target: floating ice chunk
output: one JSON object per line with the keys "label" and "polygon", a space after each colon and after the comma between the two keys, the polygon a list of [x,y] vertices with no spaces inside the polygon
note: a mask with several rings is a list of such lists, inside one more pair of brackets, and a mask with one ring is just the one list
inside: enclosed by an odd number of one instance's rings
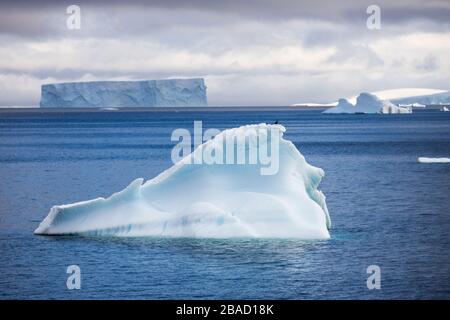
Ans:
{"label": "floating ice chunk", "polygon": [[[324,195],[317,188],[324,174],[322,169],[309,165],[303,156],[290,141],[283,139],[284,126],[260,124],[225,130],[199,147],[176,164],[156,177],[144,183],[142,179],[136,179],[128,187],[106,199],[102,198],[65,205],[54,206],[35,231],[36,234],[58,235],[73,234],[128,236],[210,237],[287,237],[307,239],[324,239],[329,238],[330,221]],[[279,130],[277,137],[279,144],[279,171],[272,175],[261,175],[259,164],[191,164],[197,153],[211,145],[225,149],[228,145],[217,143],[225,138],[245,138],[251,132],[258,132],[258,139],[270,137],[268,130]],[[249,144],[245,148],[258,148],[259,144]]]}
{"label": "floating ice chunk", "polygon": [[420,157],[419,157],[418,160],[419,163],[450,163],[450,158],[441,157],[439,158]]}

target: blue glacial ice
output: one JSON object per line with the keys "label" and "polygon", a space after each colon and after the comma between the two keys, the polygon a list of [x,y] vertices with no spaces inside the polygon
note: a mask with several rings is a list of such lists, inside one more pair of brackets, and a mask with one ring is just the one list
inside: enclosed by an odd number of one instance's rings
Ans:
{"label": "blue glacial ice", "polygon": [[[154,178],[145,182],[142,178],[136,179],[125,189],[107,198],[101,198],[70,204],[54,206],[35,231],[36,234],[49,235],[79,234],[97,236],[210,237],[217,238],[242,237],[267,237],[313,239],[326,239],[330,237],[329,230],[331,224],[324,196],[317,188],[324,175],[324,171],[307,163],[304,157],[292,142],[282,138],[285,128],[280,125],[258,124],[225,130],[198,147],[191,153],[171,167]],[[205,150],[213,150],[219,154],[226,154],[227,143],[228,139],[246,141],[244,147],[236,148],[249,154],[252,148],[262,148],[263,144],[270,145],[275,141],[279,142],[279,170],[273,175],[261,175],[261,164],[193,164],[195,159]],[[276,130],[278,134],[276,140],[269,134],[269,130]]]}
{"label": "blue glacial ice", "polygon": [[196,78],[192,79],[178,79],[156,80],[134,81],[103,81],[48,84],[42,85],[40,107],[73,107],[77,108],[90,107],[98,108],[107,107],[111,108],[124,107],[190,107],[207,106],[207,102],[206,87],[202,78]]}

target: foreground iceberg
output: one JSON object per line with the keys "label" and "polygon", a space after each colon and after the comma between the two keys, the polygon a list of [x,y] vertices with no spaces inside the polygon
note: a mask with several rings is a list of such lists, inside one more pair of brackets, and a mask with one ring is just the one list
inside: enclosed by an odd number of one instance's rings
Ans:
{"label": "foreground iceberg", "polygon": [[353,114],[357,113],[370,114],[376,113],[391,114],[412,113],[412,109],[408,107],[397,106],[387,100],[381,100],[376,96],[372,94],[368,93],[361,93],[356,100],[356,105],[354,106],[348,101],[345,99],[340,99],[336,107],[333,107],[326,110],[322,113],[349,113]]}
{"label": "foreground iceberg", "polygon": [[206,87],[202,78],[196,78],[194,79],[179,79],[157,80],[133,81],[102,81],[71,83],[47,84],[42,86],[40,107],[75,107],[79,108],[88,107],[107,107],[111,108],[124,107],[188,107],[207,106]]}
{"label": "foreground iceberg", "polygon": [[[209,237],[289,237],[307,239],[329,239],[330,221],[324,195],[317,188],[324,174],[322,169],[309,165],[303,156],[290,141],[283,139],[284,126],[260,124],[225,130],[206,142],[176,164],[156,177],[144,183],[142,178],[134,180],[126,189],[113,195],[106,199],[102,198],[71,204],[54,206],[35,231],[36,234],[58,235],[71,234],[130,236]],[[258,149],[268,145],[273,145],[274,139],[270,132],[278,133],[276,142],[279,142],[279,170],[273,175],[261,175],[261,164],[191,164],[207,150],[221,151],[226,155],[227,141],[244,141],[243,148],[237,149],[249,153],[256,144]]]}

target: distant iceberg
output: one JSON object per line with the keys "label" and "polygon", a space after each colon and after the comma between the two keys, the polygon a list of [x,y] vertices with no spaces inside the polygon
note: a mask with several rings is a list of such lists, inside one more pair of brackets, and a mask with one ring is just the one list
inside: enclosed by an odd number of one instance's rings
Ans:
{"label": "distant iceberg", "polygon": [[323,112],[324,113],[355,113],[355,106],[352,104],[346,99],[342,99],[344,98],[340,99],[339,100],[336,106],[328,109]]}
{"label": "distant iceberg", "polygon": [[399,104],[400,107],[404,107],[419,108],[426,108],[426,105],[418,103],[412,103],[408,104]]}
{"label": "distant iceberg", "polygon": [[426,105],[443,105],[450,104],[450,91],[442,91],[437,93],[421,95],[407,97],[397,98],[391,99],[391,102],[401,105],[411,104]]}
{"label": "distant iceberg", "polygon": [[409,107],[405,107],[397,106],[387,100],[381,100],[376,96],[372,94],[368,93],[361,93],[357,98],[356,105],[351,104],[348,100],[344,99],[340,99],[336,107],[333,107],[326,110],[322,113],[342,113],[353,114],[358,113],[371,114],[375,113],[390,114],[395,114],[412,113],[412,109]]}
{"label": "distant iceberg", "polygon": [[[102,198],[70,204],[54,206],[35,231],[36,234],[49,235],[80,234],[84,235],[190,237],[213,237],[217,238],[240,237],[265,237],[315,239],[326,239],[330,237],[328,230],[331,224],[324,196],[317,188],[325,173],[322,169],[309,165],[293,143],[283,138],[284,126],[261,124],[225,130],[206,142],[176,164],[156,177],[146,182],[141,178],[135,180],[125,189],[107,198]],[[214,147],[217,152],[226,153],[225,139],[244,139],[246,152],[255,147],[254,141],[264,141],[269,135],[269,130],[277,130],[279,143],[279,171],[272,175],[261,175],[259,164],[241,164],[237,165],[223,164],[191,164],[202,150]]]}
{"label": "distant iceberg", "polygon": [[[425,105],[434,104],[432,102],[436,102],[436,98],[440,97],[440,101],[444,101],[446,96],[450,97],[448,90],[425,88],[400,88],[396,89],[393,89],[370,92],[372,94],[376,96],[382,100],[388,100],[397,105],[412,105],[416,104],[420,106],[421,105]],[[356,103],[357,96],[348,99],[352,103]]]}
{"label": "distant iceberg", "polygon": [[[393,89],[371,92],[370,93],[376,96],[381,100],[388,100],[394,104],[405,107],[423,108],[427,105],[443,105],[450,104],[450,91],[441,89],[419,88],[401,88],[397,89]],[[338,102],[328,102],[324,103],[299,103],[293,104],[290,106],[326,107],[330,107],[337,106]],[[352,96],[354,97],[347,98],[348,102],[355,105],[357,100],[357,96]]]}
{"label": "distant iceberg", "polygon": [[442,158],[435,158],[423,157],[419,157],[418,160],[419,163],[450,163],[450,158],[440,157]]}
{"label": "distant iceberg", "polygon": [[40,107],[65,107],[82,108],[86,107],[97,108],[140,107],[190,107],[207,106],[206,87],[202,78],[196,78],[194,79],[178,79],[156,80],[134,81],[101,81],[48,84],[42,85]]}

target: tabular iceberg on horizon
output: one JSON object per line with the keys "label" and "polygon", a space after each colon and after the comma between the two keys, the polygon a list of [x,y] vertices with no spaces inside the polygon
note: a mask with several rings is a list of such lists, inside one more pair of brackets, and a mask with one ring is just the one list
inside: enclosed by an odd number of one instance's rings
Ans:
{"label": "tabular iceberg on horizon", "polygon": [[423,105],[439,105],[443,104],[446,105],[450,104],[450,91],[442,91],[444,92],[439,92],[431,94],[415,96],[411,97],[407,97],[391,99],[391,102],[401,105],[412,105],[416,104]]}
{"label": "tabular iceberg on horizon", "polygon": [[[258,124],[225,130],[197,148],[190,154],[174,165],[154,178],[146,182],[141,178],[135,180],[125,189],[108,197],[70,204],[53,206],[34,234],[51,235],[78,234],[96,236],[209,237],[213,238],[254,237],[315,239],[328,239],[331,224],[324,196],[317,188],[324,175],[324,171],[307,163],[304,157],[291,141],[285,140],[282,136],[285,129],[282,125]],[[225,137],[263,140],[268,137],[268,130],[279,130],[279,171],[272,175],[260,175],[260,164],[192,164],[192,157],[196,157],[205,148],[226,148]],[[255,144],[245,143],[245,149],[256,146]]]}
{"label": "tabular iceberg on horizon", "polygon": [[40,107],[86,108],[87,107],[95,108],[116,107],[196,107],[207,106],[206,88],[203,78],[195,78],[191,79],[176,79],[154,80],[132,81],[101,81],[48,84],[42,85]]}

